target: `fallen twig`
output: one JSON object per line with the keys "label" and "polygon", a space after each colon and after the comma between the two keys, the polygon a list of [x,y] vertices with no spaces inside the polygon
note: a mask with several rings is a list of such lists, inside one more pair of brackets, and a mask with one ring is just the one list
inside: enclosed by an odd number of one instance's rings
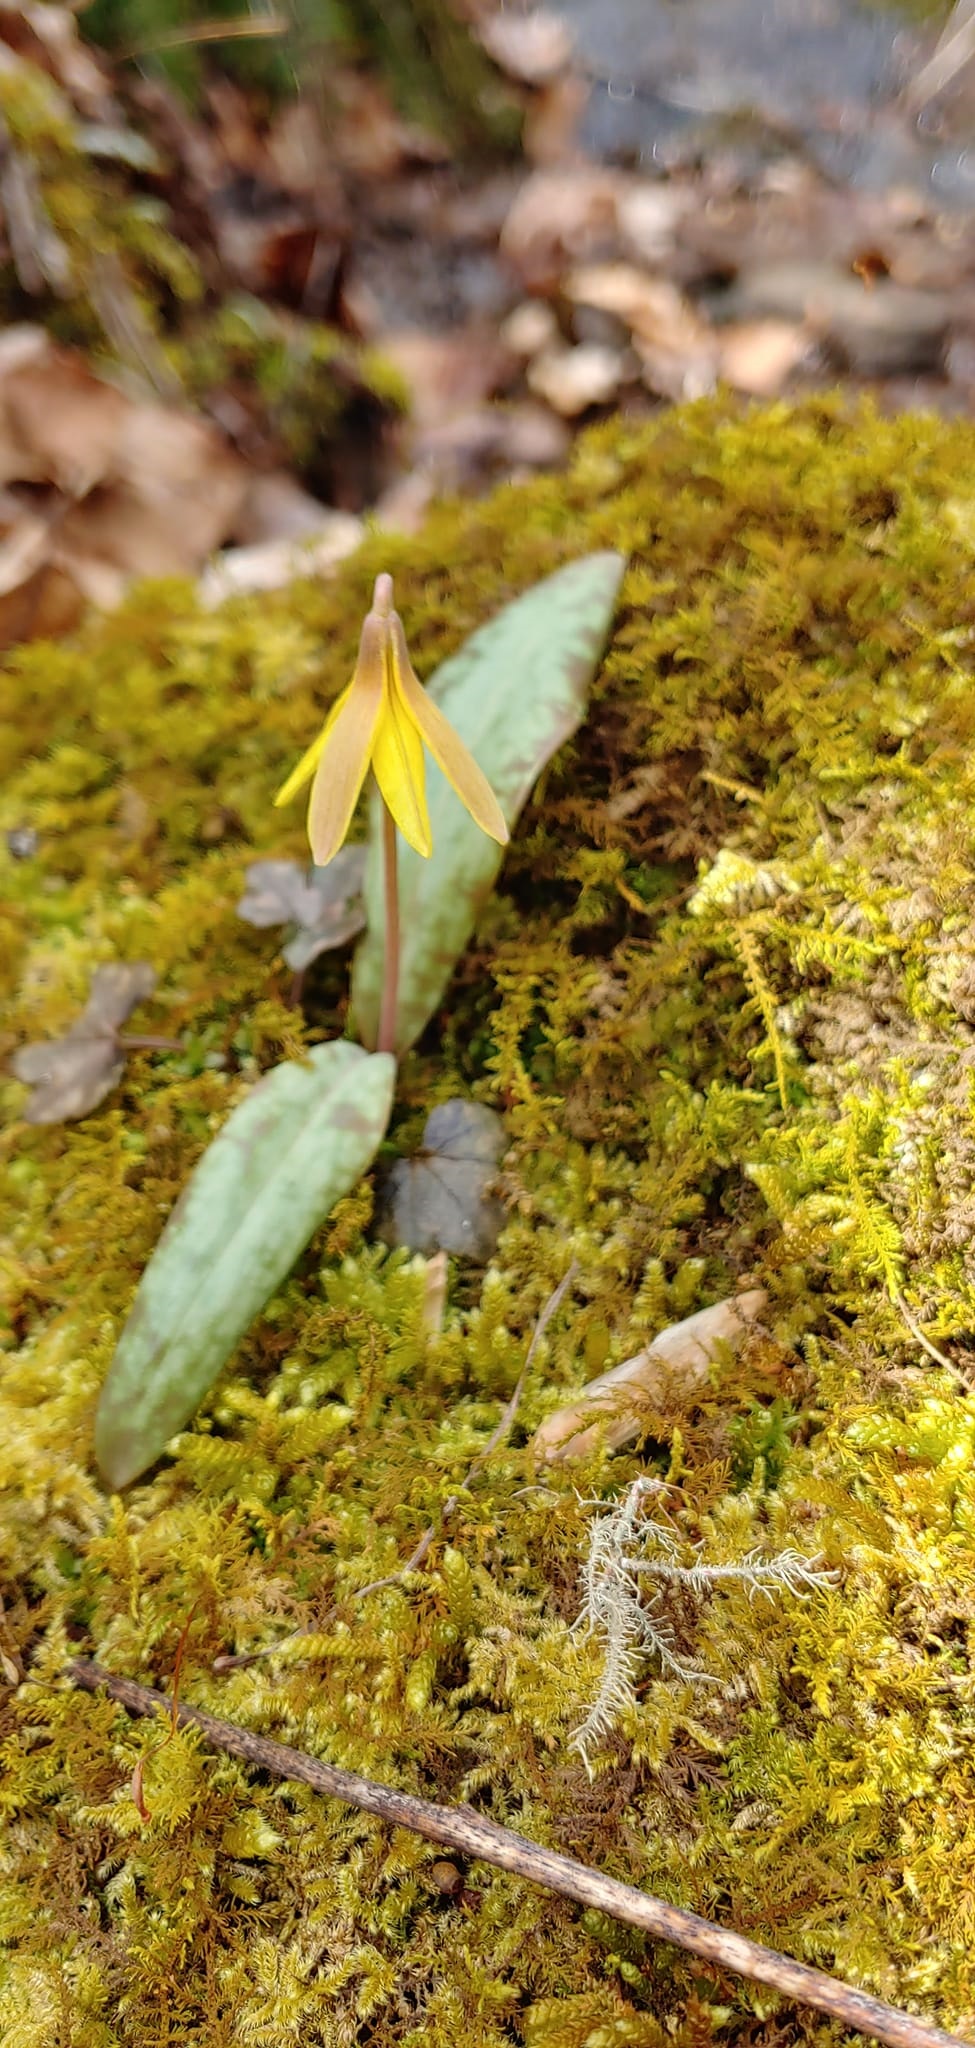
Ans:
{"label": "fallen twig", "polygon": [[277,1777],[304,1782],[323,1795],[336,1798],[463,1855],[478,1858],[515,1875],[776,1990],[894,2048],[965,2048],[960,2039],[821,1972],[539,1845],[479,1816],[440,1806],[325,1763],[301,1751],[277,1743],[192,1706],[174,1703],[160,1692],[112,1674],[86,1658],[68,1664],[67,1676],[90,1693],[102,1688],[133,1715],[174,1717],[180,1726],[196,1726],[211,1745]]}

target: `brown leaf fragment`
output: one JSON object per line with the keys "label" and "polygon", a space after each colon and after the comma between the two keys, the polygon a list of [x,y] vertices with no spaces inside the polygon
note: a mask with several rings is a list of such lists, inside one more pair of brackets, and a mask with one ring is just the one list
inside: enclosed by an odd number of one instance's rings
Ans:
{"label": "brown leaf fragment", "polygon": [[112,105],[108,81],[93,51],[82,41],[74,11],[70,6],[51,4],[51,0],[0,0],[0,43],[28,64],[37,67],[55,81],[78,112],[91,118],[102,117]]}
{"label": "brown leaf fragment", "polygon": [[614,253],[618,238],[618,206],[627,181],[619,173],[592,166],[568,166],[536,171],[516,194],[500,234],[500,252],[526,286],[537,291],[556,290],[567,262],[588,262]]}
{"label": "brown leaf fragment", "polygon": [[574,1401],[547,1418],[536,1432],[533,1447],[537,1458],[558,1464],[590,1455],[600,1444],[613,1451],[640,1434],[642,1416],[650,1409],[687,1409],[707,1387],[710,1365],[722,1345],[736,1352],[767,1306],[767,1295],[763,1289],[754,1289],[718,1303],[683,1320],[660,1333],[648,1347],[585,1386]]}
{"label": "brown leaf fragment", "polygon": [[528,386],[547,402],[561,417],[575,418],[593,406],[609,403],[616,395],[627,374],[627,352],[597,343],[545,350],[534,360],[527,373]]}
{"label": "brown leaf fragment", "polygon": [[146,1759],[144,1755],[138,1759],[134,1768],[130,1782],[130,1795],[142,1821],[147,1824],[151,1818],[150,1810],[146,1804],[144,1796],[144,1774]]}
{"label": "brown leaf fragment", "polygon": [[74,498],[103,480],[110,467],[116,439],[129,402],[122,393],[93,375],[79,353],[55,347],[40,328],[24,325],[9,327],[0,339],[0,481],[52,483]]}
{"label": "brown leaf fragment", "polygon": [[125,1051],[117,1035],[134,1008],[148,997],[155,985],[156,973],[148,963],[114,963],[98,969],[93,976],[89,999],[80,1017],[63,1037],[28,1044],[15,1051],[9,1065],[16,1078],[32,1087],[33,1092],[24,1112],[27,1122],[46,1124],[79,1119],[89,1114],[115,1088],[124,1068]]}
{"label": "brown leaf fragment", "polygon": [[498,66],[512,77],[524,83],[537,86],[547,83],[565,68],[572,54],[572,41],[565,23],[559,15],[537,8],[531,13],[519,15],[505,11],[492,15],[478,27],[479,40]]}
{"label": "brown leaf fragment", "polygon": [[327,576],[360,545],[364,532],[363,523],[352,514],[320,507],[319,531],[296,538],[269,539],[225,550],[209,561],[199,581],[200,602],[208,609],[215,608],[229,597],[284,588],[296,580]]}
{"label": "brown leaf fragment", "polygon": [[642,365],[644,380],[653,391],[676,400],[701,396],[714,387],[716,348],[714,333],[671,280],[649,275],[629,263],[605,263],[583,266],[571,272],[564,287],[573,303],[614,315],[628,326]]}
{"label": "brown leaf fragment", "polygon": [[0,644],[73,627],[87,602],[110,608],[122,599],[128,579],[138,575],[193,575],[233,529],[248,481],[244,464],[210,423],[174,406],[139,401],[92,373],[79,353],[58,347],[36,326],[9,327],[0,337]]}
{"label": "brown leaf fragment", "polygon": [[753,396],[774,397],[810,350],[810,337],[800,324],[776,319],[766,319],[747,322],[724,329],[720,337],[719,370],[723,380],[737,390]]}
{"label": "brown leaf fragment", "polygon": [[503,323],[500,332],[502,342],[517,357],[530,359],[559,342],[558,324],[553,310],[545,301],[537,298],[525,300],[515,308]]}

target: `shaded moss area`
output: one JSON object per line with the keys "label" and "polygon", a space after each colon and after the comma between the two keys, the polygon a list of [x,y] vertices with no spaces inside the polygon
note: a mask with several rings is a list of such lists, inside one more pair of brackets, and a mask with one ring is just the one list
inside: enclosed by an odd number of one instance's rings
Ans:
{"label": "shaded moss area", "polygon": [[[32,1681],[6,1696],[0,1891],[0,2021],[16,2048],[263,2044],[527,2044],[528,2048],[833,2038],[807,2014],[478,1867],[460,1902],[437,1889],[430,1847],[174,1739],[57,1684],[71,1645],[167,1689],[186,1621],[185,1695],[228,1717],[424,1796],[460,1802],[964,2031],[975,2023],[975,1715],[969,1638],[975,1592],[973,1363],[975,734],[975,429],[821,403],[738,416],[706,403],[648,428],[602,427],[581,444],[570,474],[439,513],[418,540],[370,542],[337,582],[200,616],[182,588],[146,589],[74,645],[22,651],[5,683],[2,824],[38,832],[35,857],[4,864],[8,1044],[64,1029],[101,960],[149,958],[160,980],[137,1028],[185,1039],[185,1052],[134,1055],[118,1093],[84,1124],[39,1132],[14,1121],[2,1153],[7,1320],[0,1397],[4,1650],[30,1660]],[[207,1410],[148,1482],[109,1502],[91,1472],[92,1403],[144,1262],[199,1152],[258,1072],[303,1043],[272,941],[235,919],[243,867],[255,854],[301,853],[302,818],[271,812],[269,796],[349,673],[373,574],[389,567],[421,675],[506,599],[585,549],[611,545],[632,556],[621,609],[586,727],[547,772],[441,1017],[403,1067],[392,1144],[409,1139],[433,1099],[464,1091],[505,1111],[509,1221],[490,1269],[454,1271],[443,1330],[427,1330],[425,1267],[370,1242],[371,1188],[343,1202],[232,1362]],[[572,1633],[592,1508],[643,1470],[659,1475],[669,1531],[712,1563],[794,1546],[836,1574],[828,1590],[752,1603],[736,1585],[669,1616],[679,1646],[713,1681],[691,1684],[649,1670],[589,1779],[568,1741],[599,1683],[600,1646]],[[571,1391],[677,1317],[755,1283],[771,1296],[765,1329],[689,1415],[651,1415],[639,1449],[563,1473],[534,1472],[530,1432]],[[533,1365],[511,1444],[492,1455],[410,1584],[352,1597],[403,1563],[496,1425],[539,1311],[573,1255],[580,1275]],[[306,1029],[331,1036],[345,1026],[345,965],[317,964]],[[215,1676],[213,1658],[312,1629],[270,1662]],[[139,1821],[129,1782],[142,1755],[150,1822]]]}

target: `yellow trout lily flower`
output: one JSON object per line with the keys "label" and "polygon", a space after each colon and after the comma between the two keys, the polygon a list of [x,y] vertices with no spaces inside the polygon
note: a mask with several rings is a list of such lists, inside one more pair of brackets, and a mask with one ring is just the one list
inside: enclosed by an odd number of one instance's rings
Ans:
{"label": "yellow trout lily flower", "polygon": [[400,617],[393,607],[392,578],[386,573],[376,578],[372,608],[364,621],[353,679],[332,709],[322,731],[276,795],[274,802],[282,806],[313,776],[307,831],[315,864],[324,865],[333,858],[345,840],[367,772],[372,767],[386,807],[409,845],[425,857],[433,852],[425,785],[423,742],[480,829],[503,845],[509,834],[494,792],[450,724],[424,691],[413,670]]}

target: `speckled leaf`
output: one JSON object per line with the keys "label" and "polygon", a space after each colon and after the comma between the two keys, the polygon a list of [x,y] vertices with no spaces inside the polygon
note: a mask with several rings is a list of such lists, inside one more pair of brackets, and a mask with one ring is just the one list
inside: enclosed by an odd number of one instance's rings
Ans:
{"label": "speckled leaf", "polygon": [[385,1132],[392,1100],[396,1064],[388,1054],[368,1054],[350,1043],[334,1042],[312,1049],[307,1066],[290,1061],[274,1068],[236,1109],[203,1157],[172,1214],[145,1273],[103,1388],[96,1419],[95,1440],[99,1467],[110,1485],[121,1488],[147,1468],[189,1419],[256,1314],[275,1291],[322,1220],[368,1167]]}
{"label": "speckled leaf", "polygon": [[[481,628],[429,680],[427,690],[459,734],[494,788],[509,828],[513,826],[544,765],[583,721],[591,680],[610,625],[625,564],[619,554],[606,550],[573,562],[524,594]],[[426,860],[400,843],[401,956],[397,1044],[400,1052],[414,1042],[434,1012],[497,877],[504,851],[478,829],[437,767],[428,760],[428,796],[434,853]],[[383,972],[382,879],[378,809],[373,808],[366,885],[368,928],[354,959],[352,989],[355,1021],[365,1044],[376,1043]]]}

